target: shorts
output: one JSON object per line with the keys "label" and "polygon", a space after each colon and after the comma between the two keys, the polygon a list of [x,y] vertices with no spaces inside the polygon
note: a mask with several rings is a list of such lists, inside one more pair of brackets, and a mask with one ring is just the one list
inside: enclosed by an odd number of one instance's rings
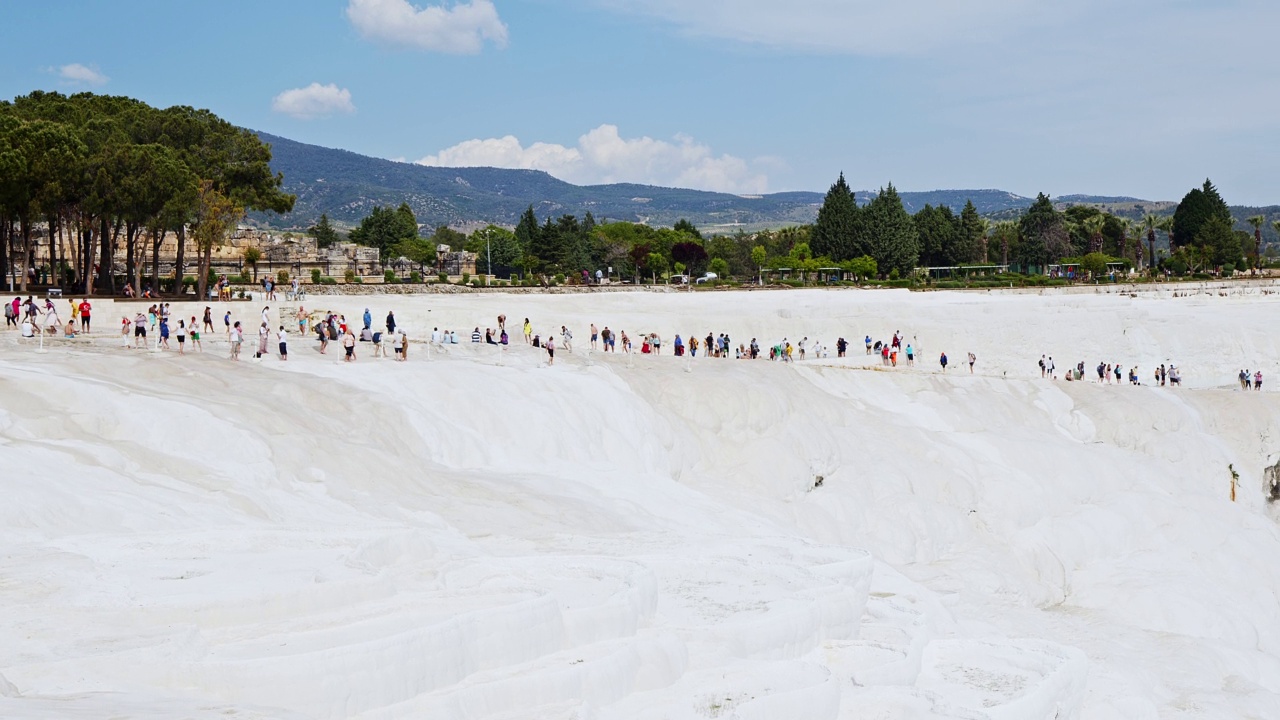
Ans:
{"label": "shorts", "polygon": [[278,345],[280,355],[284,356],[287,355],[287,344],[284,342],[280,342]]}
{"label": "shorts", "polygon": [[146,326],[135,326],[134,333],[134,337],[146,337],[147,331]]}
{"label": "shorts", "polygon": [[185,342],[186,336],[184,335],[179,335],[178,337],[177,335],[177,340],[180,344],[184,344]]}
{"label": "shorts", "polygon": [[198,332],[192,332],[191,335],[192,342],[197,341],[201,338],[200,337]]}
{"label": "shorts", "polygon": [[548,349],[548,351],[549,357],[553,359],[555,353],[554,349]]}
{"label": "shorts", "polygon": [[593,334],[591,337],[591,341],[594,342],[595,342],[598,340],[598,336]]}
{"label": "shorts", "polygon": [[352,357],[354,353],[354,347],[344,347],[346,356],[348,357]]}

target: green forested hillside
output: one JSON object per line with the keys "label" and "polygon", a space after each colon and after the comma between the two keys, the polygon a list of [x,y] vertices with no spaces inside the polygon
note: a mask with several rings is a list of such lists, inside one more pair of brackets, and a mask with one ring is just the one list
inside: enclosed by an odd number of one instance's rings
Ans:
{"label": "green forested hillside", "polygon": [[[445,168],[395,162],[297,142],[259,132],[259,136],[273,148],[272,168],[284,174],[286,189],[298,197],[292,214],[256,217],[257,221],[279,227],[306,227],[324,213],[338,223],[354,225],[376,205],[396,206],[406,201],[425,226],[491,223],[514,225],[520,213],[532,204],[539,217],[592,213],[598,220],[617,219],[667,226],[684,217],[701,227],[731,231],[739,226],[747,230],[810,223],[815,217],[823,194],[816,192],[784,192],[758,196],[750,196],[630,184],[575,186],[540,171],[487,168]],[[982,213],[1028,206],[1029,200],[1001,190],[947,190],[901,194],[905,207],[912,212],[926,205],[949,205],[958,211],[970,198]],[[862,190],[857,197],[863,204],[875,193]]]}
{"label": "green forested hillside", "polygon": [[[814,222],[824,194],[817,192],[785,192],[753,196],[631,184],[578,186],[557,179],[542,171],[492,168],[443,168],[396,162],[298,142],[264,133],[257,133],[273,150],[272,169],[284,174],[284,190],[298,197],[292,212],[284,215],[266,214],[251,216],[256,222],[277,227],[309,227],[324,213],[337,224],[353,226],[377,205],[393,207],[407,202],[423,226],[494,224],[514,226],[523,211],[532,204],[538,217],[591,214],[599,221],[622,220],[669,227],[682,217],[713,233],[783,227]],[[959,212],[970,199],[980,213],[991,218],[1017,218],[1034,200],[1000,189],[899,192],[904,208],[914,214],[927,204]],[[1176,203],[1124,197],[1069,195],[1054,199],[1059,208],[1075,204],[1091,205],[1134,220],[1149,212],[1159,215],[1171,214]],[[1265,208],[1232,207],[1238,228],[1247,229],[1246,217],[1262,214],[1268,218],[1263,237],[1270,242],[1278,239],[1270,221],[1280,219],[1280,206]],[[859,204],[865,204],[876,194],[875,189],[856,192]]]}

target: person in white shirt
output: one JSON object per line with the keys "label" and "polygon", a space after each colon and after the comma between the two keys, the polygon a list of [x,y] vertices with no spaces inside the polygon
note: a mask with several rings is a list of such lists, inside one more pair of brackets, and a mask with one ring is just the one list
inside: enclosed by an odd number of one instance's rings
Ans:
{"label": "person in white shirt", "polygon": [[572,352],[572,333],[566,326],[562,326],[562,344],[567,352]]}
{"label": "person in white shirt", "polygon": [[179,344],[180,355],[185,354],[185,343],[187,331],[184,320],[179,320],[176,330],[176,337]]}
{"label": "person in white shirt", "polygon": [[280,325],[277,333],[277,337],[280,359],[280,360],[285,361],[287,360],[287,334],[284,325]]}
{"label": "person in white shirt", "polygon": [[403,336],[402,331],[398,330],[392,335],[392,345],[396,362],[403,359]]}

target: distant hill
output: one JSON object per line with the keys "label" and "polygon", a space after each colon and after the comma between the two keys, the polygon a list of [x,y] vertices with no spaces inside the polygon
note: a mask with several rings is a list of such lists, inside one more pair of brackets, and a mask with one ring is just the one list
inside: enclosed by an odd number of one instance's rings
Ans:
{"label": "distant hill", "polygon": [[[669,227],[682,217],[703,228],[722,231],[749,230],[813,222],[823,197],[821,192],[785,192],[751,196],[632,184],[578,186],[557,179],[542,171],[492,168],[446,168],[396,162],[298,142],[264,133],[257,134],[273,148],[273,169],[284,174],[286,190],[299,196],[293,212],[283,216],[260,214],[250,217],[258,223],[280,227],[309,227],[323,212],[339,224],[353,226],[376,205],[397,205],[406,201],[424,225],[465,227],[485,223],[515,225],[521,212],[531,204],[540,218],[570,214],[581,216],[589,211],[599,220],[625,220]],[[1031,200],[1001,190],[945,190],[925,192],[902,192],[902,200],[912,213],[927,204],[952,206],[958,212],[970,198],[982,214],[1028,206]],[[875,192],[858,192],[859,203],[868,202]]]}
{"label": "distant hill", "polygon": [[[394,206],[407,202],[425,227],[447,225],[463,229],[490,223],[513,226],[521,213],[532,204],[539,218],[591,212],[598,221],[623,220],[667,227],[684,217],[707,232],[751,231],[813,222],[824,193],[799,191],[752,196],[633,184],[578,186],[557,179],[542,171],[492,168],[443,168],[391,161],[303,143],[260,132],[259,137],[273,147],[273,169],[284,174],[286,190],[298,196],[294,211],[286,215],[251,214],[250,221],[278,228],[310,227],[324,212],[338,225],[355,226],[375,205]],[[981,214],[995,219],[1016,218],[1034,199],[995,189],[899,192],[907,210],[913,213],[928,205],[951,207],[957,213],[971,199]],[[1086,203],[1136,220],[1148,211],[1160,215],[1171,213],[1176,203],[1107,196],[1069,195],[1054,199],[1058,207]],[[1266,238],[1276,239],[1269,220],[1280,218],[1280,208],[1232,208],[1240,224],[1248,215],[1267,214]],[[857,198],[862,205],[875,196],[875,191],[858,191]]]}

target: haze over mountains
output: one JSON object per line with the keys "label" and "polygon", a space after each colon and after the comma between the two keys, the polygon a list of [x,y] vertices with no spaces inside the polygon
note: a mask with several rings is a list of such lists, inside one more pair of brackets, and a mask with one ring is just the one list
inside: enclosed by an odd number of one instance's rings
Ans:
{"label": "haze over mountains", "polygon": [[[433,167],[369,157],[343,150],[315,146],[260,132],[259,136],[273,147],[273,169],[284,174],[285,190],[298,196],[294,211],[284,216],[260,214],[250,216],[256,222],[280,228],[308,227],[325,212],[336,224],[354,226],[376,205],[395,206],[406,201],[424,226],[449,225],[460,229],[487,223],[514,226],[520,214],[531,204],[540,218],[591,212],[597,221],[624,220],[668,227],[684,217],[705,230],[727,232],[812,223],[825,192],[784,192],[753,196],[633,184],[579,186],[564,182],[540,170]],[[899,190],[907,210],[914,213],[926,204],[951,206],[957,212],[971,199],[981,214],[999,218],[1014,217],[1034,200],[1007,191],[990,189],[912,192]],[[1055,199],[1061,203],[1105,205],[1107,210],[1134,218],[1148,212],[1171,213],[1174,202],[1069,194]],[[870,200],[875,190],[859,191],[859,202]],[[1251,208],[1236,211],[1238,220],[1257,211]],[[1280,207],[1269,212],[1280,216]]]}

